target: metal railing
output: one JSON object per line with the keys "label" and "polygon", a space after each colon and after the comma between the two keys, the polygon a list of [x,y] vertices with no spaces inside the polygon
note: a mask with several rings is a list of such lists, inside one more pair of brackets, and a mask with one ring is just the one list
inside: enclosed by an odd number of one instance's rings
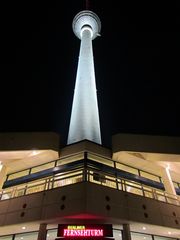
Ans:
{"label": "metal railing", "polygon": [[168,203],[176,205],[180,205],[177,195],[172,195],[165,192],[161,190],[147,186],[135,181],[133,181],[117,176],[115,172],[109,172],[106,168],[109,164],[101,164],[101,169],[95,160],[96,159],[90,160],[88,159],[93,157],[90,157],[87,152],[84,160],[80,160],[74,163],[74,167],[69,170],[68,169],[65,171],[49,177],[13,187],[5,189],[0,192],[0,200],[4,200],[22,196],[35,193],[44,191],[68,185],[86,181],[123,191],[149,198]]}

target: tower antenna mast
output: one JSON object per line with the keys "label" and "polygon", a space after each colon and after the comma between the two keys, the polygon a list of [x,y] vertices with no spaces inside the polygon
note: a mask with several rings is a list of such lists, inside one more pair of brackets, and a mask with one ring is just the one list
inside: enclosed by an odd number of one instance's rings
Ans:
{"label": "tower antenna mast", "polygon": [[90,8],[90,4],[89,0],[86,0],[86,10],[89,10]]}

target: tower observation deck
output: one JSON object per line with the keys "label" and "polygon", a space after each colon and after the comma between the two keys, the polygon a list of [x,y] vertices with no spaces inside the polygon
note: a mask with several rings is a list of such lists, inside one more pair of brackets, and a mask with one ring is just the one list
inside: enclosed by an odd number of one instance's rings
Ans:
{"label": "tower observation deck", "polygon": [[85,139],[101,144],[101,138],[99,116],[96,87],[94,65],[92,42],[99,34],[101,29],[101,23],[99,18],[96,14],[89,10],[85,10],[80,12],[74,17],[72,25],[74,33],[81,41],[79,57],[77,71],[74,93],[72,109],[69,130],[67,143],[69,144],[77,142]]}

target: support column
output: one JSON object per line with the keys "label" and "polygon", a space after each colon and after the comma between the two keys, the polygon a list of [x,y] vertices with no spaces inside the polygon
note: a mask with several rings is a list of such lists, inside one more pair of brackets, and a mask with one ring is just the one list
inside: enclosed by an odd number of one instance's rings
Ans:
{"label": "support column", "polygon": [[37,240],[46,240],[47,226],[47,224],[45,223],[41,223],[39,227],[39,231]]}
{"label": "support column", "polygon": [[123,224],[122,240],[131,240],[130,226],[129,224]]}
{"label": "support column", "polygon": [[0,190],[1,190],[5,180],[6,180],[7,167],[0,162]]}
{"label": "support column", "polygon": [[165,191],[170,194],[175,195],[176,195],[176,193],[172,180],[169,169],[167,166],[164,170],[162,177],[164,186],[165,187]]}
{"label": "support column", "polygon": [[[162,179],[163,179],[163,183],[165,188],[165,190],[169,195],[169,197],[172,197],[171,196],[178,199],[178,197],[175,190],[174,184],[173,184],[169,169],[169,167],[166,167],[163,172]],[[168,202],[173,203],[175,202],[176,204],[176,200],[174,199],[168,198]]]}

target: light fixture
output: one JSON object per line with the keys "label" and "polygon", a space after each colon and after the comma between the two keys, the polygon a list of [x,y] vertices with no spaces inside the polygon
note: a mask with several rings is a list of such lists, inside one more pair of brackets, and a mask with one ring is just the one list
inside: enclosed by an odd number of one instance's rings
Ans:
{"label": "light fixture", "polygon": [[168,162],[166,169],[169,170],[170,170],[170,164]]}
{"label": "light fixture", "polygon": [[141,228],[144,230],[146,230],[146,227]]}
{"label": "light fixture", "polygon": [[24,226],[23,225],[22,230],[25,230],[27,228]]}
{"label": "light fixture", "polygon": [[0,172],[3,167],[1,160],[0,163]]}
{"label": "light fixture", "polygon": [[33,150],[32,152],[32,156],[34,156],[38,154],[37,150]]}
{"label": "light fixture", "polygon": [[168,234],[171,235],[171,233],[172,232],[168,231]]}

